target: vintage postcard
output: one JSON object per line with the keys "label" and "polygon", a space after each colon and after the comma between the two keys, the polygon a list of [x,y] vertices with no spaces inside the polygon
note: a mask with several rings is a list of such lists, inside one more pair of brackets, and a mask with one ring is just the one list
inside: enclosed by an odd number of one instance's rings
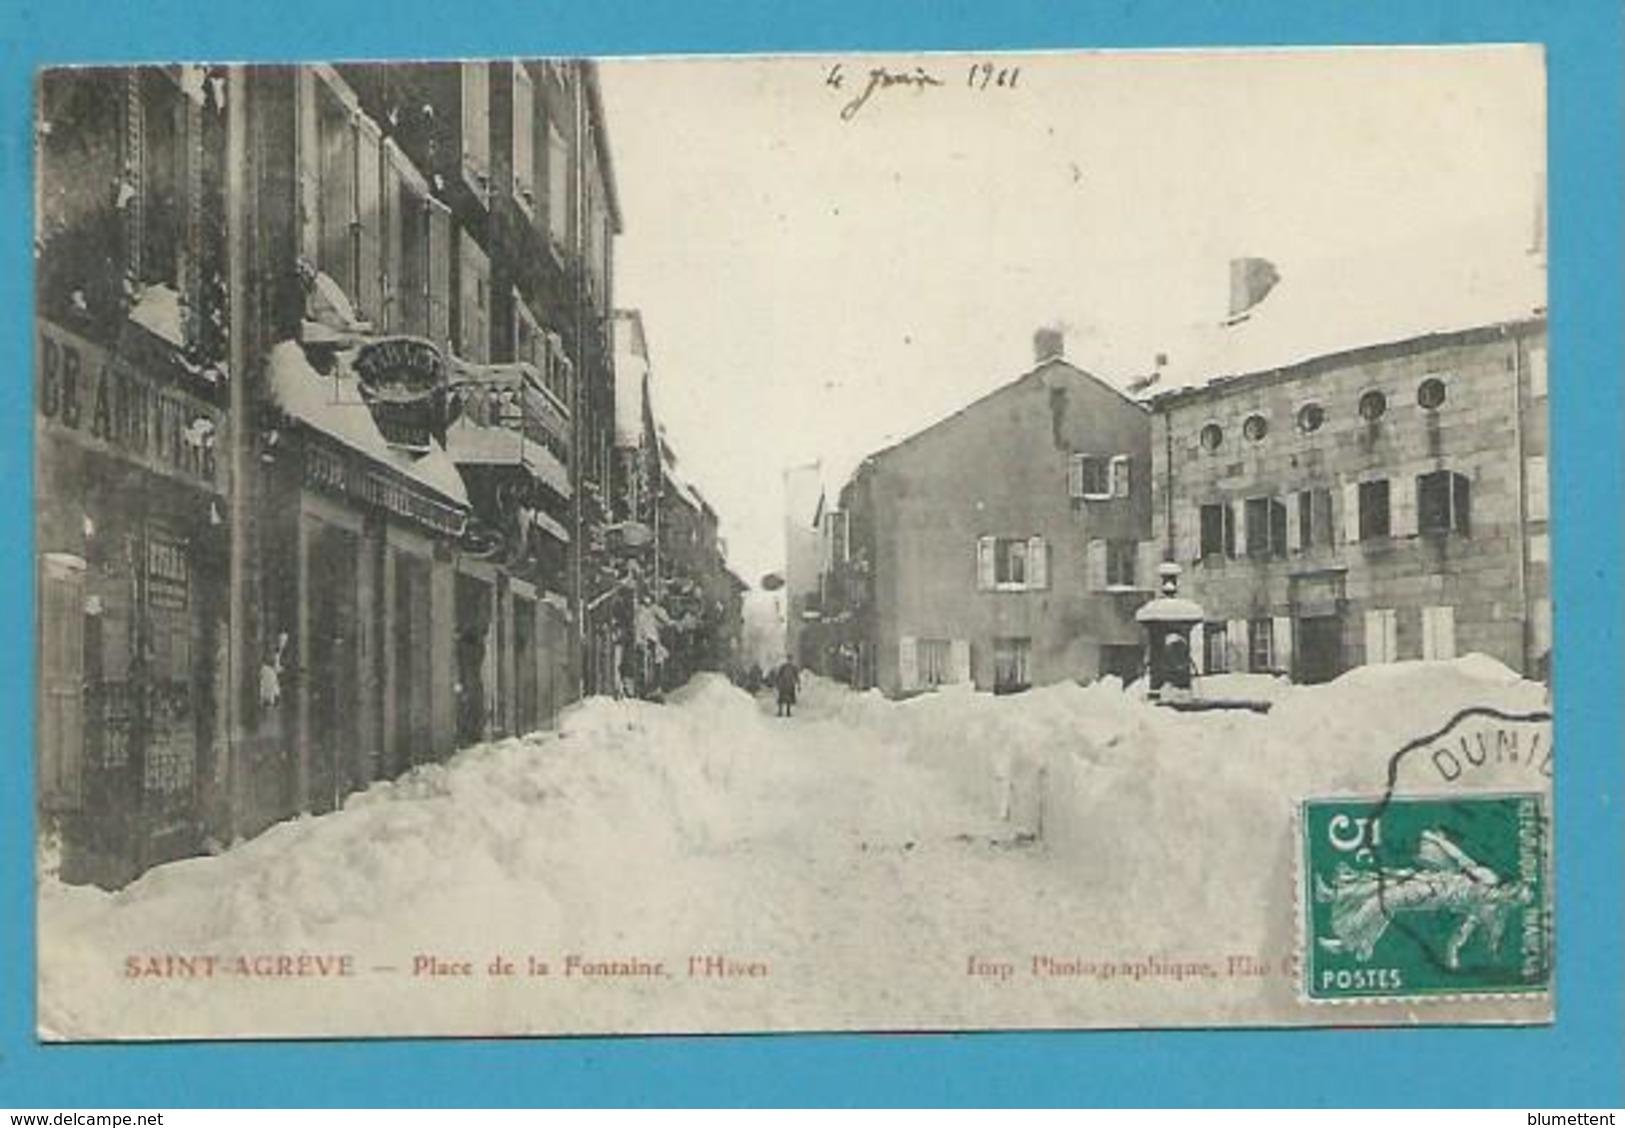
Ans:
{"label": "vintage postcard", "polygon": [[1551,1022],[1554,955],[1545,68],[1538,46],[1452,48],[163,65],[48,69],[37,76],[35,364],[39,1037],[75,1040]]}

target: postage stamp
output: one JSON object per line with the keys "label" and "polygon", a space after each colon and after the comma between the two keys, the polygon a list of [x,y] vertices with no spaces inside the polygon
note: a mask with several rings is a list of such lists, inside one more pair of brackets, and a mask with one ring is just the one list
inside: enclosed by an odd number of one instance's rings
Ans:
{"label": "postage stamp", "polygon": [[1307,799],[1299,809],[1303,995],[1311,1002],[1479,997],[1545,993],[1552,975],[1551,821],[1549,808],[1552,755],[1548,716],[1541,713],[1517,715],[1470,708],[1456,715],[1442,730],[1406,744],[1389,762],[1387,791],[1377,797]]}

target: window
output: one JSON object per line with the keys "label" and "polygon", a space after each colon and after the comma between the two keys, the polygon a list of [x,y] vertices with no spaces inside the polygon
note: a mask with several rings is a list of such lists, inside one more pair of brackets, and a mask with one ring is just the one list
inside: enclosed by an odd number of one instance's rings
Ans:
{"label": "window", "polygon": [[1389,481],[1384,479],[1359,483],[1358,491],[1359,517],[1359,540],[1367,540],[1387,537],[1391,534],[1389,495]]}
{"label": "window", "polygon": [[137,276],[141,282],[181,288],[180,265],[185,226],[188,181],[186,163],[187,99],[165,68],[145,67],[139,69],[139,194],[134,204],[139,210]]}
{"label": "window", "polygon": [[1138,553],[1138,542],[1130,540],[1112,540],[1106,542],[1106,583],[1109,588],[1134,588],[1136,584],[1136,565]]}
{"label": "window", "polygon": [[483,196],[489,186],[490,174],[489,97],[490,86],[489,65],[483,62],[461,64],[462,113],[461,118],[462,150],[462,165],[477,193]]}
{"label": "window", "polygon": [[1366,664],[1377,664],[1390,663],[1398,660],[1397,633],[1397,612],[1392,609],[1374,609],[1366,611],[1364,616]]}
{"label": "window", "polygon": [[1224,503],[1202,505],[1200,513],[1201,533],[1201,547],[1200,558],[1219,557],[1233,557],[1235,553],[1235,535],[1233,515],[1230,505]]}
{"label": "window", "polygon": [[948,684],[953,680],[951,659],[952,655],[951,641],[946,639],[920,639],[917,643],[917,668],[918,684],[931,687]]}
{"label": "window", "polygon": [[1083,454],[1073,454],[1070,464],[1069,493],[1074,498],[1099,499],[1111,497],[1113,493],[1112,478],[1112,462],[1102,456]]}
{"label": "window", "polygon": [[1247,417],[1243,424],[1243,436],[1253,443],[1261,442],[1266,436],[1268,432],[1268,422],[1262,414],[1254,414]]}
{"label": "window", "polygon": [[1226,623],[1222,621],[1204,623],[1203,632],[1203,646],[1204,672],[1210,674],[1228,672],[1228,641]]}
{"label": "window", "polygon": [[1429,377],[1420,383],[1417,394],[1417,402],[1424,410],[1437,410],[1444,403],[1446,396],[1446,389],[1443,380],[1437,377]]}
{"label": "window", "polygon": [[1310,402],[1300,407],[1297,413],[1297,423],[1299,430],[1306,434],[1310,434],[1320,429],[1325,420],[1325,410],[1321,404]]}
{"label": "window", "polygon": [[1200,444],[1203,449],[1212,452],[1219,450],[1223,444],[1223,429],[1216,423],[1208,423],[1201,429],[1199,437]]}
{"label": "window", "polygon": [[1248,498],[1245,503],[1245,539],[1247,554],[1252,557],[1284,556],[1287,551],[1287,512],[1285,504],[1274,498]]}
{"label": "window", "polygon": [[490,265],[486,254],[465,231],[460,238],[460,264],[458,354],[464,359],[478,363],[489,363],[491,338],[489,314]]}
{"label": "window", "polygon": [[977,548],[978,587],[982,590],[1002,590],[1006,591],[1039,590],[1047,588],[1047,544],[1044,537],[1026,538],[979,537]]}
{"label": "window", "polygon": [[1466,476],[1443,470],[1418,476],[1416,480],[1418,507],[1418,528],[1421,533],[1457,533],[1468,536],[1470,529],[1470,481]]}
{"label": "window", "polygon": [[535,92],[532,80],[524,64],[516,61],[513,65],[513,105],[511,154],[513,170],[513,192],[516,199],[526,212],[533,215],[538,202],[536,196],[535,126],[534,122]]}
{"label": "window", "polygon": [[561,338],[556,334],[548,332],[548,361],[544,376],[544,384],[557,398],[559,402],[569,411],[572,378],[573,374],[573,363],[564,352]]}
{"label": "window", "polygon": [[549,119],[547,162],[548,190],[547,212],[548,232],[555,246],[562,247],[566,244],[568,236],[568,151],[563,137],[554,123]]}
{"label": "window", "polygon": [[1298,512],[1297,516],[1300,547],[1305,550],[1331,544],[1333,539],[1332,499],[1330,489],[1311,489],[1298,492]]}
{"label": "window", "polygon": [[1031,685],[1031,639],[1024,637],[1014,638],[997,638],[994,642],[994,693],[1018,692],[1027,688]]}
{"label": "window", "polygon": [[1448,660],[1456,657],[1454,620],[1454,608],[1450,606],[1423,606],[1422,611],[1422,655],[1425,660]]}
{"label": "window", "polygon": [[1273,622],[1268,617],[1249,621],[1249,671],[1256,673],[1270,672],[1274,667],[1274,641]]}
{"label": "window", "polygon": [[316,131],[319,214],[317,224],[318,253],[317,264],[353,301],[357,293],[357,266],[353,240],[355,232],[355,190],[357,159],[356,127],[350,110],[327,82],[318,81],[316,85]]}
{"label": "window", "polygon": [[1386,396],[1381,391],[1373,390],[1363,394],[1358,401],[1358,409],[1360,416],[1368,422],[1375,423],[1383,417],[1387,409],[1387,403]]}
{"label": "window", "polygon": [[835,510],[824,514],[824,534],[827,557],[826,566],[832,567],[848,562],[848,514],[841,510]]}

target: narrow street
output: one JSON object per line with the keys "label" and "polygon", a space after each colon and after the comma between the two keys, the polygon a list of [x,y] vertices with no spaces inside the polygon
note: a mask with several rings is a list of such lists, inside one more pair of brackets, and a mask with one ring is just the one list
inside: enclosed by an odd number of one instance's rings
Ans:
{"label": "narrow street", "polygon": [[42,952],[41,1020],[48,1037],[90,1030],[176,1037],[230,1033],[251,1010],[257,1034],[347,1032],[495,1033],[1088,1025],[1242,1019],[1291,994],[1293,805],[1307,787],[1378,780],[1385,753],[1418,724],[1472,701],[1538,708],[1543,690],[1483,658],[1356,671],[1330,686],[1300,689],[1261,678],[1232,680],[1276,699],[1274,711],[1181,715],[1151,706],[1110,683],[1056,686],[1009,698],[949,691],[897,703],[812,678],[793,719],[713,676],[701,676],[664,705],[594,698],[565,713],[560,730],[482,746],[354,796],[339,813],[290,821],[221,855],[160,866],[118,894],[44,881],[41,924],[60,940]]}

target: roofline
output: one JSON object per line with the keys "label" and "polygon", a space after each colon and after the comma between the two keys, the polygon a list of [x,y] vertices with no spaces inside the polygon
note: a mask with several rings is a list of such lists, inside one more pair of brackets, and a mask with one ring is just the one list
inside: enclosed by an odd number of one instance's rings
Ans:
{"label": "roofline", "polygon": [[1542,312],[1528,317],[1488,322],[1468,327],[1438,331],[1366,344],[1316,355],[1275,367],[1234,374],[1214,376],[1202,383],[1170,389],[1144,398],[1138,402],[1156,411],[1215,394],[1225,393],[1276,379],[1289,380],[1309,375],[1319,369],[1345,363],[1354,358],[1391,350],[1401,350],[1426,343],[1441,343],[1470,337],[1546,326],[1548,315]]}
{"label": "roofline", "polygon": [[[1062,357],[1051,357],[1021,375],[986,392],[940,419],[909,435],[863,457],[859,463],[859,467],[894,453],[979,406],[984,402],[1017,386],[1048,368],[1059,366],[1094,381],[1113,393],[1129,405],[1143,411],[1149,411],[1147,404],[1128,395],[1110,381],[1088,370],[1081,368]],[[856,477],[857,471],[851,476]]]}

